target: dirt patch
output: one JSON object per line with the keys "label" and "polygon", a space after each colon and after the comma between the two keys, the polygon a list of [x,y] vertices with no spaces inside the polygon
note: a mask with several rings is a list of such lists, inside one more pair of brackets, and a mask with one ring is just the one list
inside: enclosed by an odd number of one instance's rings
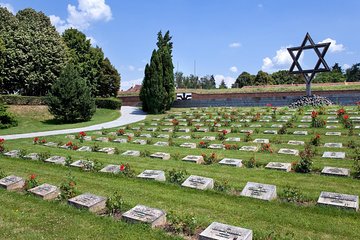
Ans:
{"label": "dirt patch", "polygon": [[34,106],[26,105],[10,105],[8,109],[9,111],[17,116],[29,119],[37,120],[41,121],[46,120],[53,119],[53,116],[49,113],[48,108],[46,105],[38,105]]}

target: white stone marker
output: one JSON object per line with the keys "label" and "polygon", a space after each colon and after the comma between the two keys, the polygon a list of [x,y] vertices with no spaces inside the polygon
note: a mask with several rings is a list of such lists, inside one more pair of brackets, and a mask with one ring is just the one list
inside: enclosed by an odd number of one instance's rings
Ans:
{"label": "white stone marker", "polygon": [[328,136],[341,136],[341,132],[326,132],[325,135]]}
{"label": "white stone marker", "polygon": [[227,142],[240,142],[241,140],[241,138],[237,137],[230,137],[224,140]]}
{"label": "white stone marker", "polygon": [[242,161],[241,159],[225,158],[223,159],[220,161],[219,160],[219,164],[231,166],[238,167],[242,167]]}
{"label": "white stone marker", "polygon": [[88,146],[83,146],[78,149],[77,150],[77,151],[82,152],[91,152],[92,151],[92,147]]}
{"label": "white stone marker", "polygon": [[207,141],[213,141],[217,139],[213,136],[205,136],[201,139]]}
{"label": "white stone marker", "polygon": [[109,142],[109,139],[106,137],[99,137],[94,140],[96,141],[105,142]]}
{"label": "white stone marker", "polygon": [[322,156],[324,158],[339,159],[344,159],[345,157],[345,152],[324,152]]}
{"label": "white stone marker", "polygon": [[140,151],[134,150],[128,150],[123,153],[122,154],[122,155],[129,156],[139,157],[140,155]]}
{"label": "white stone marker", "polygon": [[52,142],[48,142],[44,144],[44,146],[51,147],[57,147],[58,145],[58,143]]}
{"label": "white stone marker", "polygon": [[56,164],[65,165],[66,158],[61,156],[53,156],[45,160],[45,162],[52,163]]}
{"label": "white stone marker", "polygon": [[167,134],[160,134],[156,137],[159,138],[168,138],[171,137]]}
{"label": "white stone marker", "polygon": [[107,198],[100,196],[95,195],[90,193],[85,193],[70,199],[68,201],[69,204],[74,206],[78,208],[85,208],[89,210],[91,212],[98,212],[103,210],[106,206],[106,202]]}
{"label": "white stone marker", "polygon": [[100,170],[100,172],[107,173],[111,173],[116,174],[120,172],[120,167],[121,166],[117,165],[110,164],[106,166]]}
{"label": "white stone marker", "polygon": [[169,146],[169,143],[168,142],[164,142],[161,141],[157,142],[153,145],[156,146],[161,146],[159,147]]}
{"label": "white stone marker", "polygon": [[350,176],[350,169],[344,168],[330,167],[326,166],[322,169],[321,174],[327,175],[340,176]]}
{"label": "white stone marker", "polygon": [[12,150],[10,151],[3,154],[3,155],[8,157],[15,158],[19,157],[20,155],[20,150]]}
{"label": "white stone marker", "polygon": [[0,187],[4,188],[8,190],[14,190],[21,189],[23,188],[25,184],[25,180],[23,178],[16,176],[13,175],[0,179]]}
{"label": "white stone marker", "polygon": [[145,145],[147,144],[147,141],[143,139],[137,139],[133,141],[134,144]]}
{"label": "white stone marker", "polygon": [[200,190],[213,189],[214,185],[214,182],[212,178],[208,178],[200,176],[191,175],[183,182],[181,186],[198,189]]}
{"label": "white stone marker", "polygon": [[44,200],[52,200],[56,198],[60,195],[60,189],[56,186],[45,183],[39,186],[29,189],[28,191],[39,197],[40,197]]}
{"label": "white stone marker", "polygon": [[296,155],[295,156],[299,155],[299,150],[295,149],[293,149],[281,148],[278,152],[280,154]]}
{"label": "white stone marker", "polygon": [[265,167],[265,168],[269,169],[282,170],[280,171],[290,172],[291,170],[291,163],[272,162],[269,162]]}
{"label": "white stone marker", "polygon": [[191,139],[191,136],[187,135],[182,135],[177,138],[179,139]]}
{"label": "white stone marker", "polygon": [[224,149],[224,145],[222,144],[211,144],[207,147],[210,149]]}
{"label": "white stone marker", "polygon": [[199,240],[248,240],[252,240],[253,233],[252,230],[247,229],[229,225],[216,222],[214,222],[209,226],[204,230],[204,231],[200,233],[199,238]]}
{"label": "white stone marker", "polygon": [[187,155],[186,157],[182,158],[182,161],[192,162],[198,164],[202,164],[204,161],[203,156]]}
{"label": "white stone marker", "polygon": [[196,144],[197,143],[182,143],[180,146],[180,147],[189,148],[193,149],[197,147]]}
{"label": "white stone marker", "polygon": [[275,130],[266,130],[265,129],[264,134],[275,134],[275,135],[279,133]]}
{"label": "white stone marker", "polygon": [[78,160],[70,164],[70,166],[75,167],[82,168],[87,164],[95,165],[94,164],[92,161],[84,160]]}
{"label": "white stone marker", "polygon": [[342,148],[343,146],[343,144],[341,143],[326,143],[325,142],[324,147],[337,148]]}
{"label": "white stone marker", "polygon": [[24,156],[25,159],[35,160],[39,160],[39,154],[37,153],[30,153]]}
{"label": "white stone marker", "polygon": [[318,204],[332,206],[338,207],[351,209],[357,211],[359,208],[359,197],[355,195],[342,194],[338,193],[328,192],[321,192],[321,193],[317,202]]}
{"label": "white stone marker", "polygon": [[166,213],[162,210],[154,208],[152,208],[142,205],[138,205],[123,214],[122,216],[125,221],[131,223],[144,223],[149,224],[152,228],[163,225],[166,223]]}
{"label": "white stone marker", "polygon": [[303,141],[290,140],[290,142],[289,140],[287,144],[292,145],[303,145],[306,143]]}
{"label": "white stone marker", "polygon": [[159,158],[163,160],[168,160],[170,159],[170,155],[169,153],[159,152],[155,152],[155,153],[150,155],[151,158]]}
{"label": "white stone marker", "polygon": [[115,148],[108,147],[102,148],[97,151],[100,152],[108,154],[114,154],[115,152]]}
{"label": "white stone marker", "polygon": [[159,181],[165,181],[166,179],[164,171],[158,170],[146,170],[137,176],[138,178],[149,179]]}
{"label": "white stone marker", "polygon": [[269,143],[269,139],[256,139],[252,142],[254,143],[265,144]]}
{"label": "white stone marker", "polygon": [[269,201],[276,198],[277,196],[276,190],[276,186],[275,185],[263,184],[251,182],[247,182],[246,186],[244,188],[241,193],[241,196],[245,196],[259,199]]}
{"label": "white stone marker", "polygon": [[258,151],[258,147],[256,146],[243,146],[238,150],[245,151],[249,151],[254,152]]}

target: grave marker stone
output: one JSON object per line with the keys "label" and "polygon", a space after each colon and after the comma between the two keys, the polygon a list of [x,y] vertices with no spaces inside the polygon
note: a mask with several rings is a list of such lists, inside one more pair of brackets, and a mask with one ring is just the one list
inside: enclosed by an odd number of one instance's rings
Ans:
{"label": "grave marker stone", "polygon": [[13,158],[18,158],[20,155],[20,150],[12,150],[10,151],[5,153],[2,155]]}
{"label": "grave marker stone", "polygon": [[145,170],[140,174],[136,177],[140,178],[153,180],[158,181],[165,181],[166,179],[164,171],[158,170]]}
{"label": "grave marker stone", "polygon": [[162,210],[154,208],[152,208],[142,205],[138,205],[123,214],[122,216],[125,221],[131,223],[137,223],[137,222],[149,224],[152,228],[163,225],[166,223],[166,213]]}
{"label": "grave marker stone", "polygon": [[242,161],[241,159],[226,158],[222,159],[219,163],[219,164],[231,166],[238,167],[242,167]]}
{"label": "grave marker stone", "polygon": [[20,177],[12,175],[4,178],[0,179],[0,187],[4,188],[8,190],[16,190],[21,189],[23,188],[25,184],[25,180]]}
{"label": "grave marker stone", "polygon": [[321,193],[317,202],[318,204],[338,207],[351,209],[357,211],[359,208],[359,197],[355,195],[342,194],[338,193],[328,192],[321,192]]}
{"label": "grave marker stone", "polygon": [[122,154],[122,155],[129,156],[139,157],[140,155],[140,151],[132,150],[128,150],[123,153]]}
{"label": "grave marker stone", "polygon": [[114,165],[110,164],[106,166],[100,170],[100,172],[107,173],[111,173],[116,174],[120,172],[120,166],[118,165]]}
{"label": "grave marker stone", "polygon": [[243,151],[249,151],[254,152],[258,151],[258,147],[256,146],[243,146],[238,150]]}
{"label": "grave marker stone", "polygon": [[155,153],[150,155],[151,158],[159,158],[163,160],[169,160],[170,158],[170,154],[168,153],[161,152],[157,152]]}
{"label": "grave marker stone", "polygon": [[56,186],[54,186],[46,183],[39,186],[29,189],[28,191],[39,197],[40,197],[44,200],[52,200],[56,198],[60,195],[60,189]]}
{"label": "grave marker stone", "polygon": [[77,208],[85,208],[89,210],[91,212],[98,212],[104,210],[106,206],[106,202],[107,198],[100,196],[95,195],[90,193],[85,193],[70,199],[68,201],[69,204],[74,206]]}
{"label": "grave marker stone", "polygon": [[24,156],[25,159],[35,160],[39,160],[39,154],[37,153],[30,153]]}
{"label": "grave marker stone", "polygon": [[291,170],[291,163],[272,162],[269,162],[265,167],[265,168],[269,169],[282,170],[280,171],[290,172]]}
{"label": "grave marker stone", "polygon": [[293,149],[281,148],[278,152],[280,154],[296,155],[295,156],[299,155],[299,150],[295,149]]}
{"label": "grave marker stone", "polygon": [[324,147],[337,148],[342,148],[343,147],[342,143],[326,143],[325,142]]}
{"label": "grave marker stone", "polygon": [[276,190],[276,186],[275,185],[263,184],[252,182],[248,182],[244,188],[241,193],[241,196],[245,196],[259,199],[269,201],[275,199],[277,196]]}
{"label": "grave marker stone", "polygon": [[252,240],[253,233],[252,230],[247,229],[229,225],[216,222],[214,222],[209,226],[204,230],[204,231],[200,233],[199,238],[199,240]]}
{"label": "grave marker stone", "polygon": [[326,166],[322,169],[321,174],[327,175],[340,176],[350,176],[350,169],[344,168],[330,167]]}
{"label": "grave marker stone", "polygon": [[212,178],[208,178],[200,176],[191,175],[183,182],[181,186],[198,189],[200,190],[213,189],[214,185],[214,182]]}
{"label": "grave marker stone", "polygon": [[324,152],[322,156],[324,158],[339,159],[344,159],[345,157],[345,152]]}
{"label": "grave marker stone", "polygon": [[106,147],[99,149],[98,152],[109,154],[114,154],[115,152],[115,148],[107,147]]}
{"label": "grave marker stone", "polygon": [[187,155],[186,157],[182,158],[182,161],[192,162],[198,164],[202,164],[204,161],[203,156]]}
{"label": "grave marker stone", "polygon": [[52,163],[56,164],[65,165],[66,158],[61,156],[53,156],[45,160],[45,162]]}

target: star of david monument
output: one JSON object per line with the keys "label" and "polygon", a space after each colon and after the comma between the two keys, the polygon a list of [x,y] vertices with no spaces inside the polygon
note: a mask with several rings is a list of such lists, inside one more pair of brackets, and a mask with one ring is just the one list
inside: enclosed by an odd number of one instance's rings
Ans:
{"label": "star of david monument", "polygon": [[[311,82],[317,73],[322,72],[326,72],[330,71],[330,70],[324,58],[325,55],[331,43],[323,43],[315,44],[311,37],[309,33],[307,33],[302,43],[299,47],[292,47],[287,49],[293,61],[288,73],[295,74],[302,74],[306,82],[306,95],[311,97]],[[311,49],[314,51],[318,58],[317,62],[314,67],[315,68],[309,69],[303,69],[299,62],[300,56],[304,50],[309,50]]]}

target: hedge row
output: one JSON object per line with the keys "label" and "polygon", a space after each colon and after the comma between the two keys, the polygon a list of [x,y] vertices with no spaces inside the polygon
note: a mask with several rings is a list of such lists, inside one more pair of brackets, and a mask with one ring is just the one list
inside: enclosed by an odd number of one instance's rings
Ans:
{"label": "hedge row", "polygon": [[[46,105],[46,97],[29,96],[13,95],[0,95],[0,101],[1,101],[8,105]],[[122,103],[123,102],[119,99],[115,98],[96,98],[96,105],[98,108],[115,109],[121,109]]]}

